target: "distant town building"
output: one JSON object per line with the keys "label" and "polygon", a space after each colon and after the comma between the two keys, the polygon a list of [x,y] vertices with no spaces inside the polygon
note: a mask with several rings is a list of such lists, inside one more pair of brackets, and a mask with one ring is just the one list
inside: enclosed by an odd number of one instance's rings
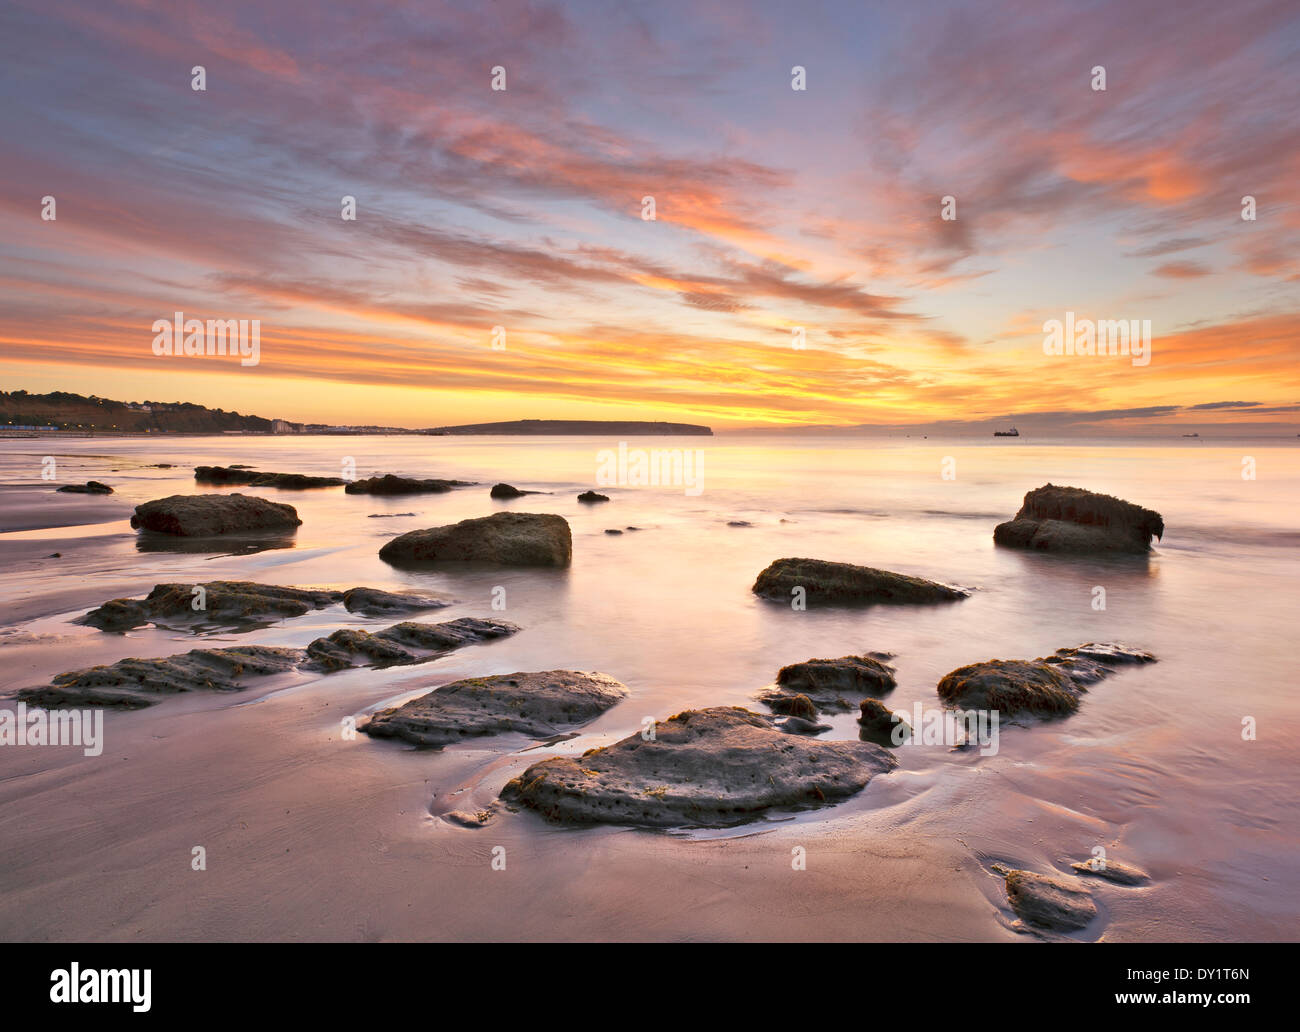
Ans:
{"label": "distant town building", "polygon": [[272,432],[276,434],[297,433],[297,426],[294,424],[282,419],[272,419]]}

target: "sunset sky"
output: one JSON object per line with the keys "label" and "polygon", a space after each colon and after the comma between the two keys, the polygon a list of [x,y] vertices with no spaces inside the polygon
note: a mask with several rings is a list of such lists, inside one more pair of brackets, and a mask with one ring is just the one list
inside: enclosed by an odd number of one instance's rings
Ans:
{"label": "sunset sky", "polygon": [[[5,0],[0,26],[0,387],[203,404],[292,420],[419,426],[527,417],[685,420],[716,426],[1018,422],[1123,432],[1232,422],[1280,432],[1300,428],[1300,4],[1197,2],[768,3],[254,2]],[[154,356],[151,324],[178,311],[192,317],[261,319],[261,362]],[[1069,311],[1083,318],[1151,320],[1153,359],[1044,356],[1042,324]],[[340,218],[342,196],[357,198],[357,221]],[[191,89],[192,66],[205,66],[207,92]],[[956,198],[956,222],[939,217],[944,195]],[[793,66],[806,67],[807,90],[791,90]],[[1256,198],[1257,220],[1241,219],[1243,196]],[[57,220],[41,219],[45,195],[56,197]],[[495,325],[507,329],[505,351],[490,348]],[[1096,65],[1106,67],[1106,91],[1090,88]],[[506,68],[506,91],[490,88],[496,65]],[[655,197],[656,221],[641,219],[645,195]],[[794,326],[805,327],[807,348],[791,347]]]}

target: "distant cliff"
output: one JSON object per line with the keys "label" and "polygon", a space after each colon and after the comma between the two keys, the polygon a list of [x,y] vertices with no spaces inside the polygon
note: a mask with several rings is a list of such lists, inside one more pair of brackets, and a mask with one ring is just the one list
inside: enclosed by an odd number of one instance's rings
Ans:
{"label": "distant cliff", "polygon": [[271,420],[183,402],[151,402],[129,403],[59,391],[46,394],[32,394],[19,390],[11,392],[0,391],[0,428],[27,426],[40,427],[53,426],[63,430],[114,432],[130,432],[217,433],[229,431],[271,432]]}
{"label": "distant cliff", "polygon": [[675,436],[679,435],[712,436],[711,428],[701,425],[654,421],[556,420],[527,419],[427,429],[425,433],[440,435],[543,435],[551,436],[570,435],[596,436]]}

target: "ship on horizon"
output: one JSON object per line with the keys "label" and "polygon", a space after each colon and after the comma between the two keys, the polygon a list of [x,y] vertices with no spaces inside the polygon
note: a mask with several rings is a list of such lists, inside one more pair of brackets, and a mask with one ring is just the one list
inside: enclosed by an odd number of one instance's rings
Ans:
{"label": "ship on horizon", "polygon": [[1009,430],[1003,431],[995,431],[993,436],[998,437],[1016,437],[1020,436],[1018,429],[1013,426]]}

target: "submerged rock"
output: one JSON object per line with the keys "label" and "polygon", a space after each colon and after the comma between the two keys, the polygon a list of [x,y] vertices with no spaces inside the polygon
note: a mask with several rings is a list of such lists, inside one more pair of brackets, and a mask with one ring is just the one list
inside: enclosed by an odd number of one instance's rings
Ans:
{"label": "submerged rock", "polygon": [[472,482],[437,479],[415,479],[388,474],[383,476],[359,480],[347,483],[344,493],[353,494],[392,495],[401,495],[423,493],[446,493],[457,487],[473,486]]}
{"label": "submerged rock", "polygon": [[1071,866],[1079,874],[1097,877],[1125,886],[1137,886],[1149,882],[1149,875],[1141,869],[1109,858],[1094,858],[1087,861],[1075,862]]}
{"label": "submerged rock", "polygon": [[21,701],[48,707],[105,706],[137,709],[156,703],[159,696],[200,690],[237,691],[247,687],[245,680],[299,669],[320,672],[360,665],[380,666],[421,661],[461,646],[513,634],[519,628],[503,621],[465,618],[440,624],[401,623],[376,634],[346,630],[315,640],[304,649],[255,646],[192,650],[182,654],[154,659],[132,658],[56,676],[49,685],[20,690],[16,695]]}
{"label": "submerged rock", "polygon": [[877,699],[869,698],[861,701],[858,722],[861,728],[860,736],[865,740],[888,746],[900,745],[911,739],[912,731],[909,722],[902,717],[891,712]]}
{"label": "submerged rock", "polygon": [[259,472],[241,465],[228,467],[212,466],[200,466],[195,469],[195,481],[203,484],[267,487],[286,489],[303,489],[344,485],[346,481],[340,477],[325,477],[295,473]]}
{"label": "submerged rock", "polygon": [[176,495],[150,501],[137,506],[130,522],[131,528],[178,536],[201,537],[268,531],[284,531],[302,525],[294,506],[236,493],[228,495]]}
{"label": "submerged rock", "polygon": [[240,581],[216,581],[199,584],[168,583],[156,585],[145,599],[120,598],[111,600],[85,614],[78,622],[110,631],[123,631],[153,623],[159,626],[207,625],[237,627],[254,626],[299,616],[341,601],[349,611],[368,616],[389,616],[443,607],[451,603],[445,599],[417,593],[396,593],[363,587],[342,591],[279,586]]}
{"label": "submerged rock", "polygon": [[1048,716],[1072,713],[1077,710],[1082,694],[1093,684],[1112,673],[1117,666],[1154,662],[1156,658],[1150,653],[1120,645],[1095,643],[1072,648],[1062,648],[1049,657],[1032,660],[992,660],[963,666],[944,676],[937,686],[938,695],[948,705],[962,709],[997,710],[1003,716],[1026,713]]}
{"label": "submerged rock", "polygon": [[531,808],[554,820],[582,823],[601,822],[650,826],[720,826],[754,820],[770,810],[823,805],[844,799],[860,791],[874,775],[891,770],[896,762],[888,751],[869,743],[810,740],[782,732],[770,719],[737,707],[686,711],[655,725],[655,739],[648,741],[638,732],[609,747],[592,750],[580,757],[554,757],[534,763],[502,789],[502,800]]}
{"label": "submerged rock", "polygon": [[628,696],[626,687],[606,674],[556,670],[466,679],[447,684],[401,706],[379,712],[361,729],[373,737],[396,738],[424,747],[440,747],[477,736],[516,732],[542,739],[587,723]]}
{"label": "submerged rock", "polygon": [[794,588],[803,588],[807,604],[870,603],[898,604],[927,603],[958,600],[970,596],[967,590],[902,574],[844,563],[802,558],[777,559],[760,573],[752,589],[754,593],[767,598],[788,602],[794,597]]}
{"label": "submerged rock", "polygon": [[577,501],[587,503],[606,502],[610,500],[608,496],[589,490],[578,495]]}
{"label": "submerged rock", "polygon": [[466,617],[437,624],[403,622],[375,633],[353,628],[341,629],[326,637],[316,639],[307,646],[305,669],[323,671],[336,670],[358,665],[385,666],[417,663],[435,654],[446,652],[463,646],[508,636],[520,629],[515,625],[504,621]]}
{"label": "submerged rock", "polygon": [[115,493],[113,488],[98,481],[89,481],[84,484],[71,484],[58,487],[57,491],[61,493],[96,494],[103,495]]}
{"label": "submerged rock", "polygon": [[1162,538],[1165,528],[1161,514],[1114,497],[1077,488],[1049,484],[1026,494],[1021,508],[1013,520],[998,525],[994,531],[994,541],[1003,546],[1064,553],[1147,553],[1152,537]]}
{"label": "submerged rock", "polygon": [[490,493],[490,497],[498,499],[511,499],[521,497],[528,495],[544,493],[536,491],[518,489],[511,485],[503,483],[498,483],[491,488]]}
{"label": "submerged rock", "polygon": [[446,607],[451,604],[451,600],[443,597],[413,592],[393,592],[367,587],[355,587],[342,593],[341,600],[347,610],[365,616],[392,616]]}
{"label": "submerged rock", "polygon": [[485,827],[494,817],[493,811],[489,809],[474,811],[453,810],[442,815],[444,821],[463,827],[473,829]]}
{"label": "submerged rock", "polygon": [[465,520],[456,524],[408,532],[388,542],[379,552],[380,557],[390,562],[411,561],[486,561],[510,565],[531,566],[567,566],[571,560],[572,548],[571,531],[566,521],[559,515],[500,512],[489,516]]}
{"label": "submerged rock", "polygon": [[776,687],[760,695],[761,701],[778,712],[786,712],[779,708],[785,699],[794,696],[808,699],[820,710],[828,712],[846,712],[856,704],[846,699],[846,695],[878,695],[892,691],[896,684],[893,668],[868,655],[843,657],[836,659],[815,659],[782,667],[778,674]]}
{"label": "submerged rock", "polygon": [[1028,924],[1048,930],[1065,931],[1083,928],[1097,916],[1097,909],[1089,892],[1084,888],[1061,877],[1044,875],[1022,870],[1007,870],[1003,872],[1009,902],[1014,912]]}

